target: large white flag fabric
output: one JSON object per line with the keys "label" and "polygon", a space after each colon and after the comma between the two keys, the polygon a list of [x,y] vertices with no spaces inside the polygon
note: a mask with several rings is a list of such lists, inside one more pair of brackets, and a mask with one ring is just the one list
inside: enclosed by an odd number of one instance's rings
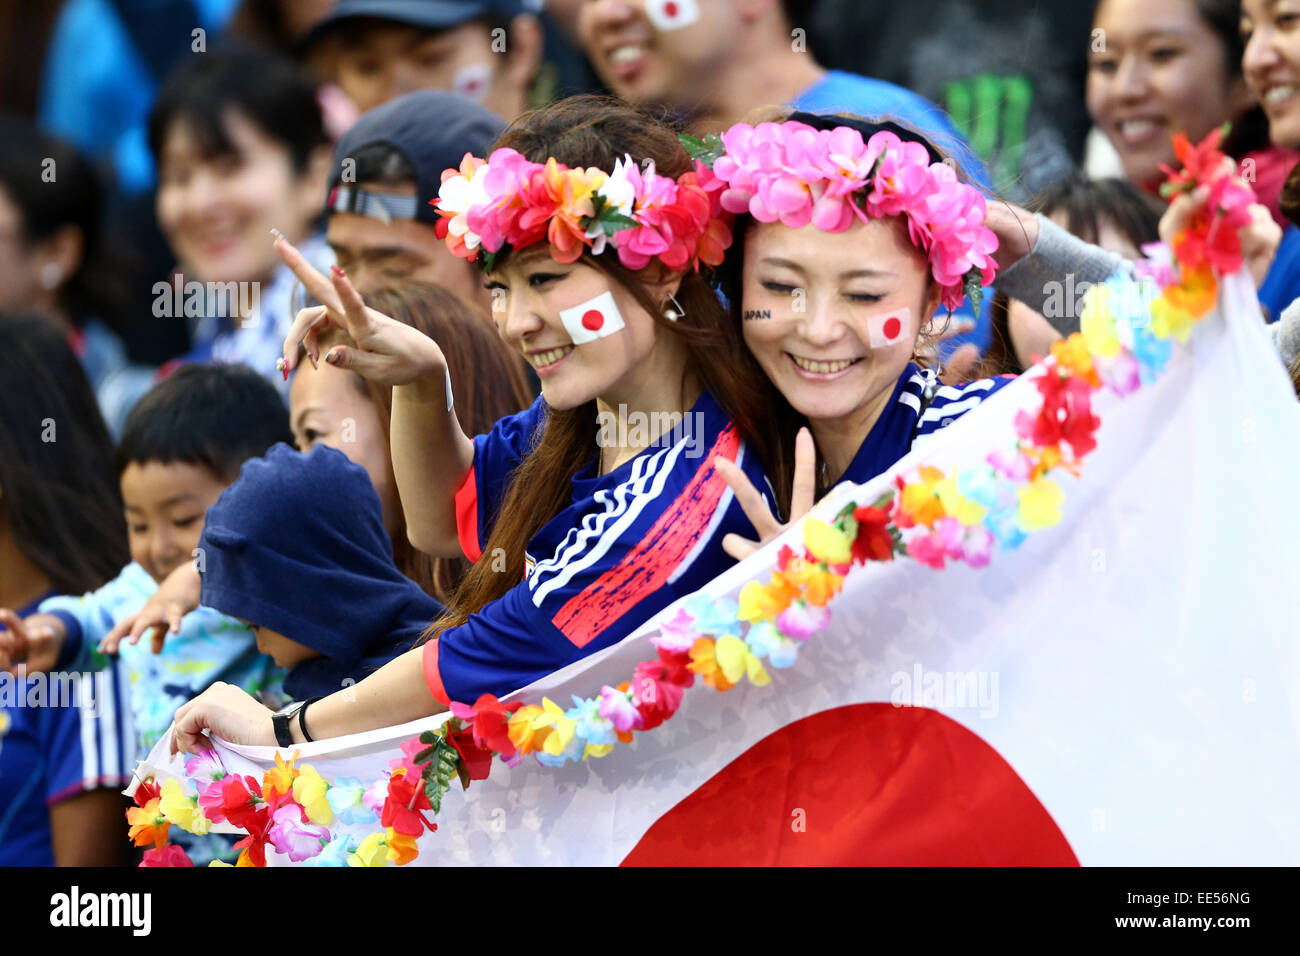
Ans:
{"label": "large white flag fabric", "polygon": [[[1156,383],[1123,398],[1098,391],[1093,405],[1103,421],[1079,479],[1064,477],[1064,519],[978,570],[958,563],[939,571],[907,559],[855,567],[831,605],[832,623],[801,647],[797,663],[760,688],[744,683],[723,694],[697,684],[672,719],[605,757],[549,768],[527,759],[444,797],[437,832],[423,835],[416,865],[481,864],[760,863],[1300,864],[1300,513],[1293,494],[1300,471],[1300,408],[1262,326],[1249,279],[1236,275],[1221,283],[1220,309],[1202,321]],[[1023,376],[866,487],[840,488],[814,512],[828,518],[846,501],[869,501],[920,463],[949,468],[982,459],[1012,434],[1016,412],[1040,404],[1034,384]],[[672,608],[623,642],[519,691],[509,699],[561,702],[628,679],[637,663],[655,655],[649,641]],[[310,763],[328,780],[380,778],[402,742],[441,722],[435,717],[402,727],[299,747],[299,764]],[[713,581],[706,592],[724,598],[773,568],[778,542]],[[274,749],[215,744],[228,771],[261,775],[273,762]],[[140,768],[140,775],[184,776],[165,739]],[[355,826],[356,842],[377,827]]]}

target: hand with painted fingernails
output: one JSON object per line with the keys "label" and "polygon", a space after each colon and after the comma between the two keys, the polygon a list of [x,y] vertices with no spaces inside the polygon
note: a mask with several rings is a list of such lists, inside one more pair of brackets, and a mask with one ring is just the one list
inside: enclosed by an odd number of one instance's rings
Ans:
{"label": "hand with painted fingernails", "polygon": [[331,326],[344,330],[356,345],[334,345],[323,358],[328,364],[351,370],[379,384],[397,387],[435,376],[440,384],[445,375],[446,359],[436,343],[418,330],[368,307],[342,270],[332,265],[328,277],[316,270],[286,238],[275,233],[276,252],[313,297],[321,304],[298,312],[283,344],[283,356],[276,364],[286,376],[298,366],[300,345],[313,363],[320,358],[317,339],[319,333]]}
{"label": "hand with painted fingernails", "polygon": [[816,448],[808,427],[802,427],[796,436],[795,463],[791,497],[791,514],[788,522],[783,524],[772,512],[762,494],[757,490],[741,468],[733,462],[720,458],[714,458],[715,469],[732,490],[737,501],[759,535],[759,541],[750,541],[735,533],[726,534],[722,543],[724,550],[735,559],[743,560],[776,538],[810,511],[814,503],[816,483]]}

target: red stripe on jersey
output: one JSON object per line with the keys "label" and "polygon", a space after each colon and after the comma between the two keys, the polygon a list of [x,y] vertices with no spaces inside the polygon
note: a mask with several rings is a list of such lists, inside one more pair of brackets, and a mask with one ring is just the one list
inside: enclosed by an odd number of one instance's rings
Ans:
{"label": "red stripe on jersey", "polygon": [[455,513],[458,536],[462,549],[469,561],[476,562],[481,556],[481,545],[478,539],[478,525],[477,486],[475,468],[471,466],[461,486],[455,494]]}
{"label": "red stripe on jersey", "polygon": [[734,425],[728,425],[719,435],[689,483],[636,545],[629,549],[623,558],[565,604],[552,619],[552,623],[577,647],[583,648],[650,593],[665,586],[669,578],[691,552],[707,529],[727,486],[712,465],[713,457],[720,456],[735,462],[741,441]]}
{"label": "red stripe on jersey", "polygon": [[435,638],[425,644],[422,654],[422,668],[427,686],[431,694],[437,701],[445,706],[449,706],[449,697],[442,683],[439,666],[439,640]]}

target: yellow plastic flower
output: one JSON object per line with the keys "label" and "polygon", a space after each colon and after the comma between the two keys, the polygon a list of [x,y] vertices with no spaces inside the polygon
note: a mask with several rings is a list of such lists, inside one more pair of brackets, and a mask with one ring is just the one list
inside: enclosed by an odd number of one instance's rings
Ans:
{"label": "yellow plastic flower", "polygon": [[265,799],[270,800],[276,795],[286,794],[291,791],[294,779],[299,775],[299,771],[294,764],[299,755],[296,749],[287,764],[284,762],[279,752],[275,754],[276,766],[267,770],[264,774],[263,787],[263,792]]}
{"label": "yellow plastic flower", "polygon": [[987,512],[987,508],[967,498],[958,491],[955,474],[944,478],[934,484],[934,492],[938,497],[945,513],[966,526],[973,527],[981,524]]}
{"label": "yellow plastic flower", "polygon": [[[831,571],[822,565],[806,561],[796,564],[792,562],[784,575],[786,579],[797,587],[799,596],[807,603],[818,606],[823,606],[840,590],[843,580],[842,576]],[[786,601],[781,611],[791,602]]]}
{"label": "yellow plastic flower", "polygon": [[705,682],[720,691],[729,690],[733,685],[723,672],[716,658],[715,643],[711,638],[701,637],[695,642],[690,651],[691,662],[687,668],[700,675]]}
{"label": "yellow plastic flower", "polygon": [[1096,356],[1109,358],[1119,354],[1120,344],[1117,333],[1117,321],[1108,301],[1111,290],[1104,285],[1095,284],[1086,292],[1084,308],[1081,314],[1081,333],[1089,351]]}
{"label": "yellow plastic flower", "polygon": [[136,846],[145,846],[152,842],[156,848],[161,848],[165,843],[170,824],[162,815],[159,808],[160,798],[154,797],[148,801],[144,807],[133,807],[128,809],[126,814],[129,825],[128,836]]}
{"label": "yellow plastic flower", "polygon": [[933,526],[934,522],[946,516],[946,512],[936,490],[936,485],[945,477],[941,470],[932,466],[921,466],[918,471],[919,476],[918,480],[905,484],[901,492],[899,500],[900,510],[917,525]]}
{"label": "yellow plastic flower", "polygon": [[753,685],[762,686],[769,684],[771,679],[758,658],[752,654],[745,642],[735,636],[727,635],[717,641],[714,650],[714,656],[724,676],[733,684],[738,683],[742,676],[747,676]]}
{"label": "yellow plastic flower", "polygon": [[1053,481],[1046,478],[1038,478],[1017,490],[1019,505],[1016,522],[1027,532],[1055,526],[1062,519],[1061,506],[1064,501],[1064,491]]}
{"label": "yellow plastic flower", "polygon": [[1082,379],[1094,388],[1099,387],[1100,383],[1086,339],[1081,333],[1073,333],[1067,338],[1053,342],[1051,349],[1051,354],[1063,368],[1067,369],[1074,375]]}
{"label": "yellow plastic flower", "polygon": [[533,725],[533,719],[542,713],[542,707],[535,705],[525,705],[514,712],[507,722],[507,732],[512,743],[521,754],[526,754],[538,749],[545,738],[551,731],[549,727],[536,731]]}
{"label": "yellow plastic flower", "polygon": [[803,526],[805,547],[810,555],[816,560],[835,565],[850,563],[852,558],[852,542],[846,534],[823,521],[808,517]]}
{"label": "yellow plastic flower", "polygon": [[334,814],[326,796],[328,785],[312,765],[303,765],[292,785],[293,799],[303,807],[310,821],[315,824],[328,825],[333,821]]}
{"label": "yellow plastic flower", "polygon": [[587,759],[588,757],[597,758],[603,757],[609,754],[614,749],[614,745],[610,744],[603,744],[599,745],[591,744],[587,744],[584,749],[583,760]]}
{"label": "yellow plastic flower", "polygon": [[159,811],[166,820],[193,834],[204,835],[210,831],[211,823],[202,813],[195,798],[188,796],[176,779],[170,778],[164,782],[160,790]]}
{"label": "yellow plastic flower", "polygon": [[548,698],[543,698],[541,713],[532,719],[533,730],[540,730],[548,727],[552,728],[552,732],[547,735],[540,748],[551,755],[561,755],[572,739],[576,729],[576,720],[565,716],[564,710]]}
{"label": "yellow plastic flower", "polygon": [[386,831],[387,854],[386,858],[400,866],[409,863],[417,857],[419,852],[416,846],[416,837],[398,833],[390,826]]}
{"label": "yellow plastic flower", "polygon": [[209,862],[208,867],[221,867],[234,868],[234,865],[220,860],[213,860]]}
{"label": "yellow plastic flower", "polygon": [[757,581],[749,581],[743,586],[738,598],[739,609],[738,616],[739,620],[753,623],[763,620],[772,620],[783,611],[798,594],[798,589],[789,586],[788,579],[776,571],[772,577],[772,581],[765,585]]}
{"label": "yellow plastic flower", "polygon": [[358,867],[382,867],[388,864],[388,850],[384,833],[370,833],[362,842],[355,852],[349,856],[347,861],[349,866]]}

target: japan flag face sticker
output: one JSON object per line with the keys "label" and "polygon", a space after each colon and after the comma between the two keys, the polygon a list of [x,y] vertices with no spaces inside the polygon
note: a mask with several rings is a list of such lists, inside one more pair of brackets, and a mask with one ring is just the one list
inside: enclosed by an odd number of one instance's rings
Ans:
{"label": "japan flag face sticker", "polygon": [[591,342],[619,331],[625,327],[623,319],[611,292],[607,291],[594,298],[570,308],[561,310],[560,317],[574,344],[579,345]]}
{"label": "japan flag face sticker", "polygon": [[453,92],[470,99],[481,102],[489,90],[492,73],[490,67],[485,63],[471,63],[458,68],[453,77]]}
{"label": "japan flag face sticker", "polygon": [[645,8],[648,17],[658,31],[667,31],[681,28],[696,22],[700,15],[697,0],[645,0]]}
{"label": "japan flag face sticker", "polygon": [[904,340],[911,327],[911,308],[904,308],[882,312],[869,317],[866,321],[870,347],[874,349],[886,348]]}

